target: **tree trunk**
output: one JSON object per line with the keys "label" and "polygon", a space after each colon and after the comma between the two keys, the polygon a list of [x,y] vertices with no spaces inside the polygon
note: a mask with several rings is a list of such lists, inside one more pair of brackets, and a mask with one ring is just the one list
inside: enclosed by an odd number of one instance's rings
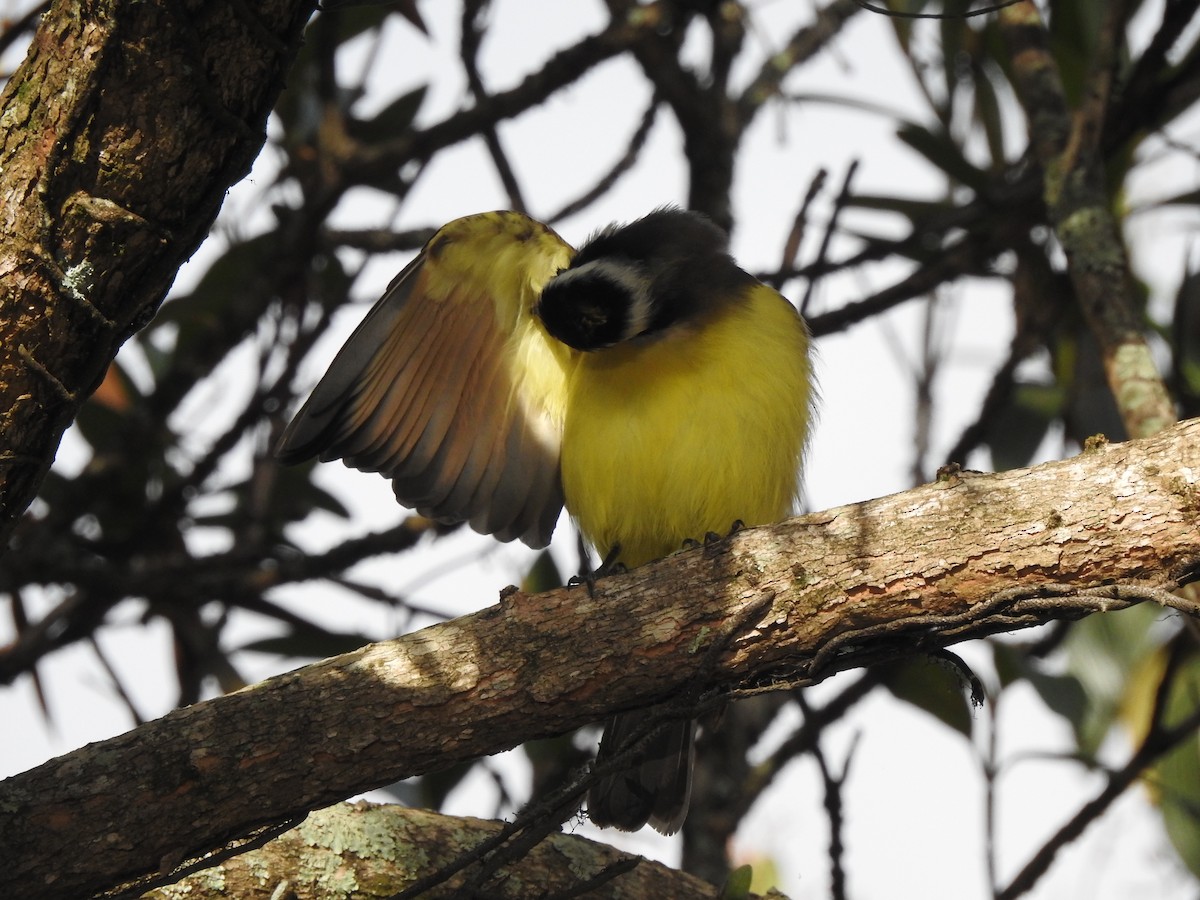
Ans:
{"label": "tree trunk", "polygon": [[27,56],[0,96],[0,415],[0,553],[14,523],[32,499],[82,401],[96,388],[120,345],[155,313],[179,268],[205,238],[229,187],[245,175],[265,141],[265,124],[299,44],[300,32],[317,3],[307,0],[58,0],[44,17]]}

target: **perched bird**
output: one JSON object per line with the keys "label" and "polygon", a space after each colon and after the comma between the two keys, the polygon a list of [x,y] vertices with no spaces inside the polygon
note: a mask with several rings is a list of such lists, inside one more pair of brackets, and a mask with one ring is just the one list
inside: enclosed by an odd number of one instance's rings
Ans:
{"label": "perched bird", "polygon": [[[563,504],[600,557],[634,567],[677,551],[686,540],[728,531],[736,520],[754,526],[786,517],[796,500],[813,395],[807,329],[797,311],[776,291],[744,272],[728,255],[726,234],[700,214],[665,207],[629,224],[603,228],[576,252],[550,228],[517,212],[490,212],[458,219],[440,229],[367,315],[284,433],[276,453],[284,463],[317,456],[390,477],[399,502],[439,521],[467,521],[478,531],[540,547],[547,545]],[[656,729],[627,769],[605,777],[589,792],[589,816],[598,824],[633,831],[648,823],[667,835],[681,828],[689,800],[694,724],[676,719]],[[606,725],[599,757],[611,756],[644,730],[653,709],[615,715]]]}

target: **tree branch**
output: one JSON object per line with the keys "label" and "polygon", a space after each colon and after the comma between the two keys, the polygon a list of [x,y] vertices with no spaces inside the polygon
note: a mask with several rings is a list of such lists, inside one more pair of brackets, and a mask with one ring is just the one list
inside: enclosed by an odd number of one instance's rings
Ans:
{"label": "tree branch", "polygon": [[[413,885],[423,871],[444,867],[502,830],[501,823],[469,818],[450,817],[426,810],[358,803],[341,804],[310,814],[304,822],[269,843],[184,879],[170,892],[157,890],[147,896],[160,900],[185,895],[193,900],[268,897],[285,881],[294,900],[321,900],[330,896],[325,877],[334,871],[345,894],[364,899],[393,897]],[[426,897],[484,896],[498,900],[530,897],[530,885],[538,885],[538,897],[649,897],[676,900],[720,897],[720,889],[690,875],[575,835],[555,834],[545,839],[527,855],[503,868],[480,892],[466,893],[470,870],[421,896]],[[611,886],[606,891],[594,891],[605,882]],[[578,893],[585,884],[595,892]]]}
{"label": "tree branch", "polygon": [[346,174],[350,183],[368,183],[412,160],[426,161],[442,149],[474,136],[506,119],[515,117],[535,107],[561,89],[575,83],[588,71],[609,59],[624,52],[645,33],[653,31],[659,19],[655,14],[611,20],[607,27],[554,54],[538,71],[530,74],[510,90],[491,93],[486,100],[468,109],[462,110],[427,128],[408,132],[392,140],[358,148],[348,163]]}
{"label": "tree branch", "polygon": [[95,389],[120,345],[154,314],[180,266],[204,239],[228,188],[246,173],[265,140],[265,124],[316,0],[152,0],[98,0],[88,3],[58,0],[44,17],[26,58],[0,95],[4,126],[0,136],[0,216],[6,224],[0,246],[0,542],[2,550],[16,518],[27,507],[53,459],[62,434],[85,398]]}
{"label": "tree branch", "polygon": [[1115,1],[1107,4],[1097,64],[1089,79],[1089,92],[1078,111],[1070,110],[1045,27],[1036,6],[1027,0],[1001,10],[998,20],[1011,51],[1014,84],[1029,121],[1032,148],[1043,172],[1045,202],[1056,234],[1066,256],[1069,274],[1082,310],[1102,352],[1107,380],[1130,436],[1144,436],[1155,433],[1175,421],[1175,410],[1145,339],[1129,260],[1105,185],[1106,171],[1100,145],[1111,78],[1111,63],[1117,56],[1125,3]]}
{"label": "tree branch", "polygon": [[30,898],[75,897],[199,854],[261,826],[381,785],[598,721],[608,714],[703,692],[813,683],[835,671],[985,635],[1120,608],[1148,599],[1192,613],[1191,604],[1166,592],[1195,576],[1200,559],[1200,420],[1190,420],[1152,438],[1118,445],[1099,445],[1072,459],[993,475],[953,472],[913,490],[752,530],[599,582],[592,597],[584,587],[530,595],[506,590],[499,603],[474,614],[285,674],[231,695],[180,710],[114,739],[81,749],[0,784],[0,894]]}

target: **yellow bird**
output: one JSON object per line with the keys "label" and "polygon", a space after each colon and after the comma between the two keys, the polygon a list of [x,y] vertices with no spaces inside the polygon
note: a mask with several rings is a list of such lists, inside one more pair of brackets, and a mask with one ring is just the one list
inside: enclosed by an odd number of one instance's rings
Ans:
{"label": "yellow bird", "polygon": [[[550,228],[518,212],[500,211],[464,217],[442,227],[391,285],[347,342],[283,435],[276,453],[284,463],[317,456],[390,477],[399,502],[439,521],[467,521],[478,531],[545,547],[563,506],[600,557],[634,567],[669,554],[688,540],[728,531],[735,521],[765,525],[787,516],[796,500],[813,396],[807,327],[783,296],[743,271],[728,254],[726,234],[700,214],[665,207],[629,224],[603,228],[576,252]],[[635,830],[648,823],[667,835],[681,828],[689,801],[694,723],[678,720],[659,728],[629,769],[604,778],[588,793],[589,816],[598,825]],[[606,725],[599,757],[616,753],[643,726],[653,709],[615,715]]]}

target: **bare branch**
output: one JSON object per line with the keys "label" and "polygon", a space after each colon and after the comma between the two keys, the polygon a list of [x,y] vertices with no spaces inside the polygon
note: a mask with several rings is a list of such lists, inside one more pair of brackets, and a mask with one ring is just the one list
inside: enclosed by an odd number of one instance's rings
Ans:
{"label": "bare branch", "polygon": [[742,129],[747,128],[760,110],[771,98],[778,96],[784,78],[800,64],[813,58],[837,36],[848,20],[861,11],[860,5],[854,0],[834,0],[819,11],[815,22],[797,30],[784,48],[768,57],[755,78],[736,100],[737,114]]}
{"label": "bare branch", "polygon": [[[484,37],[484,19],[489,4],[488,0],[470,0],[464,3],[460,23],[460,56],[472,95],[477,104],[487,103],[488,93],[478,67],[478,56]],[[524,212],[527,208],[522,191],[502,143],[495,123],[488,123],[481,128],[481,134],[508,198],[509,208]]]}
{"label": "bare branch", "polygon": [[[840,190],[836,198],[818,250],[815,262],[818,266],[826,262],[834,232],[838,229],[838,221],[850,196],[851,185],[859,165],[858,159],[851,161],[847,167]],[[810,303],[816,283],[815,279],[809,279],[805,292],[799,304],[799,308],[802,314],[807,314]]]}
{"label": "bare branch", "polygon": [[576,83],[583,74],[608,59],[625,51],[644,34],[653,31],[657,23],[652,16],[613,19],[606,28],[555,54],[536,72],[532,73],[510,90],[494,93],[472,108],[459,112],[427,128],[409,133],[387,142],[359,149],[346,173],[347,178],[356,183],[369,183],[411,161],[427,161],[440,150],[480,133],[483,129],[533,108],[565,86]]}
{"label": "bare branch", "polygon": [[645,145],[657,116],[660,105],[658,96],[653,95],[621,158],[595,181],[594,185],[578,197],[565,204],[562,208],[546,217],[545,222],[552,225],[561,220],[581,211],[605,194],[633,166]]}
{"label": "bare branch", "polygon": [[[811,751],[822,777],[824,792],[824,805],[829,819],[830,841],[828,854],[830,865],[830,896],[835,900],[846,900],[846,875],[844,867],[844,843],[843,839],[844,821],[842,793],[858,741],[858,735],[852,740],[840,773],[833,774],[818,740],[813,742]],[[811,719],[810,710],[802,695],[798,694],[796,698],[807,720]]]}

